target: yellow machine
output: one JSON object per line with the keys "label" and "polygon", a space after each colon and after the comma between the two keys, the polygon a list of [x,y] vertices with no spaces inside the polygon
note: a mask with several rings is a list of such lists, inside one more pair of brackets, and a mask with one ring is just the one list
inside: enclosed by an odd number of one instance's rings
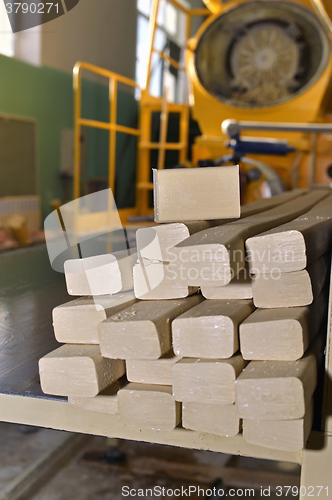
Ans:
{"label": "yellow machine", "polygon": [[[203,0],[207,7],[202,9],[188,9],[178,0],[168,0],[186,19],[185,65],[173,59],[167,49],[163,53],[155,48],[155,36],[158,26],[160,0],[152,0],[148,46],[148,60],[145,85],[141,90],[139,125],[136,129],[117,124],[117,82],[133,87],[139,87],[135,81],[85,63],[77,63],[74,69],[75,109],[75,146],[74,199],[80,196],[80,146],[81,126],[108,129],[110,138],[109,171],[109,187],[114,190],[115,181],[116,133],[125,133],[138,137],[136,207],[120,212],[123,219],[130,215],[145,215],[153,213],[150,203],[150,193],[153,188],[151,174],[151,150],[159,151],[158,168],[164,168],[166,150],[179,151],[179,160],[184,166],[188,157],[188,136],[190,109],[193,117],[198,122],[201,132],[193,144],[191,166],[197,166],[200,160],[214,160],[232,152],[227,146],[229,139],[222,133],[221,124],[227,119],[265,123],[288,124],[332,123],[332,0]],[[307,186],[313,181],[322,184],[330,184],[332,173],[332,134],[320,133],[256,131],[244,131],[246,137],[286,139],[295,150],[284,156],[250,154],[249,159],[270,166],[283,181],[286,188]],[[84,119],[81,115],[81,87],[82,69],[108,77],[110,85],[110,123]],[[184,102],[168,102],[167,93],[158,98],[151,95],[150,88],[153,60],[155,56],[161,57],[165,65],[187,73],[189,82],[189,100]],[[168,119],[172,113],[179,118],[179,142],[167,142]],[[262,183],[262,179],[251,183],[249,196],[244,196],[243,203],[262,196]],[[161,122],[159,142],[152,139],[152,116],[160,112]],[[205,19],[192,38],[192,20],[198,16]],[[315,178],[310,177],[310,169],[315,162]],[[246,163],[241,166],[246,171]]]}
{"label": "yellow machine", "polygon": [[[193,92],[193,116],[199,123],[203,135],[195,140],[193,155],[194,161],[221,156],[228,151],[225,147],[226,137],[222,135],[220,125],[223,120],[228,119],[281,123],[296,123],[330,122],[332,118],[328,113],[332,110],[331,91],[332,59],[331,40],[328,28],[329,17],[323,19],[315,5],[309,0],[235,0],[227,2],[216,0],[203,0],[212,13],[202,25],[194,38],[189,41],[186,61]],[[256,137],[269,136],[287,139],[297,151],[284,157],[259,156],[259,159],[271,165],[286,183],[290,182],[292,169],[299,168],[299,186],[308,185],[308,166],[313,147],[310,136],[297,133],[276,133],[255,131],[243,134]],[[332,182],[325,171],[332,163],[332,137],[327,135],[318,139],[317,149],[316,182]]]}

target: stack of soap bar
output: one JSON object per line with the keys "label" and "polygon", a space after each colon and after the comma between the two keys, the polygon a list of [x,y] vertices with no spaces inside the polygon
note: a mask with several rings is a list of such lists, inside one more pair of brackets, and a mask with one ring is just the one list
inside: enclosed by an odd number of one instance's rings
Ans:
{"label": "stack of soap bar", "polygon": [[317,383],[317,360],[312,348],[299,361],[253,361],[248,364],[235,383],[237,412],[240,418],[279,420],[299,419],[304,417],[306,405],[310,402]]}
{"label": "stack of soap bar", "polygon": [[249,238],[283,223],[287,222],[306,212],[322,199],[327,196],[327,192],[318,190],[310,192],[270,210],[246,217],[231,223],[201,231],[196,233],[177,245],[171,250],[173,261],[178,267],[182,266],[182,270],[174,279],[174,284],[192,286],[225,286],[246,266],[245,241]]}
{"label": "stack of soap bar", "polygon": [[[53,317],[56,338],[67,344],[40,360],[41,387],[47,394],[67,395],[70,404],[84,410],[118,416],[122,425],[159,432],[171,432],[182,422],[183,429],[226,437],[236,436],[243,427],[243,439],[255,445],[298,453],[303,448],[312,424],[314,391],[318,383],[319,364],[324,349],[332,230],[331,213],[332,197],[329,190],[295,191],[265,200],[259,200],[240,209],[238,193],[239,179],[237,166],[217,169],[179,169],[154,172],[156,221],[171,222],[137,230],[137,256],[131,250],[115,254],[107,254],[66,262],[66,277],[69,293],[84,296],[54,309]],[[294,258],[289,262],[285,257],[291,250]],[[123,293],[124,289],[133,287],[135,291]],[[270,260],[277,250],[279,257]]]}
{"label": "stack of soap bar", "polygon": [[240,326],[240,346],[242,355],[246,360],[279,361],[295,361],[301,358],[315,337],[326,317],[328,298],[328,290],[323,290],[320,295],[316,298],[311,306],[286,308],[266,309],[258,309],[246,319]]}
{"label": "stack of soap bar", "polygon": [[271,272],[274,268],[278,268],[282,273],[300,271],[304,269],[318,258],[329,250],[331,242],[332,232],[332,196],[330,195],[318,203],[309,211],[288,223],[284,224],[251,238],[246,241],[246,246],[251,266],[259,272]]}
{"label": "stack of soap bar", "polygon": [[172,430],[180,423],[181,417],[181,404],[176,402],[172,392],[172,369],[175,364],[180,358],[174,355],[173,351],[171,350],[160,358],[155,360],[127,359],[126,363],[127,377],[130,383],[124,390],[120,392],[119,418],[122,423],[140,428],[155,429],[166,431]]}
{"label": "stack of soap bar", "polygon": [[329,276],[330,266],[330,254],[328,253],[322,256],[311,264],[304,270],[285,273],[280,273],[276,266],[274,273],[262,274],[257,274],[253,280],[253,298],[255,306],[261,308],[296,307],[310,305],[313,301],[321,292]]}
{"label": "stack of soap bar", "polygon": [[239,433],[240,427],[240,420],[236,413],[235,404],[235,381],[243,369],[246,363],[239,353],[228,360],[215,360],[184,358],[173,366],[173,392],[175,400],[183,402],[183,426],[189,429],[224,436],[233,436]]}
{"label": "stack of soap bar", "polygon": [[183,286],[173,285],[172,279],[167,279],[167,273],[166,266],[169,266],[170,256],[169,250],[177,244],[184,240],[194,233],[210,227],[209,221],[197,221],[184,223],[164,224],[138,229],[136,235],[138,262],[134,267],[133,273],[134,283],[134,291],[137,298],[144,300],[159,300],[177,298],[183,298],[193,293],[197,292],[197,288]]}
{"label": "stack of soap bar", "polygon": [[288,420],[273,420],[243,419],[243,435],[245,440],[252,444],[283,451],[296,452],[301,451],[304,447],[309,436],[313,421],[313,401],[312,399],[307,409],[304,417],[300,419]]}
{"label": "stack of soap bar", "polygon": [[253,444],[288,451],[298,451],[303,448],[311,428],[313,417],[313,394],[317,385],[318,375],[318,366],[320,362],[324,340],[323,329],[303,357],[297,361],[251,361],[237,379],[235,386],[237,416],[243,419],[244,439]]}

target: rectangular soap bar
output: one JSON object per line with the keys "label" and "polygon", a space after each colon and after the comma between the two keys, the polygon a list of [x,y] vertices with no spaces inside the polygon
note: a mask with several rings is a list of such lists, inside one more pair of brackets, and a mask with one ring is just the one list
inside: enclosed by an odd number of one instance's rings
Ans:
{"label": "rectangular soap bar", "polygon": [[243,438],[248,442],[252,444],[282,451],[297,452],[303,449],[309,436],[313,421],[313,401],[310,402],[304,417],[300,419],[290,420],[269,420],[243,419]]}
{"label": "rectangular soap bar", "polygon": [[73,396],[68,396],[68,403],[77,408],[98,413],[102,413],[106,414],[115,415],[118,413],[118,401],[117,394],[120,389],[127,384],[125,377],[113,383],[96,396],[95,397]]}
{"label": "rectangular soap bar", "polygon": [[177,401],[217,404],[233,404],[235,401],[235,381],[247,363],[243,360],[242,355],[238,354],[227,360],[215,360],[184,358],[174,365],[173,370],[173,395]]}
{"label": "rectangular soap bar", "polygon": [[174,320],[172,324],[173,347],[175,354],[185,357],[199,358],[220,359],[230,358],[239,348],[239,333],[238,335],[239,324],[251,314],[254,310],[253,302],[250,300],[205,300],[195,307],[189,310]]}
{"label": "rectangular soap bar", "polygon": [[247,269],[242,269],[237,276],[235,276],[229,284],[225,286],[202,286],[201,291],[202,295],[207,299],[212,299],[217,300],[223,299],[230,300],[234,299],[238,300],[245,299],[253,299],[252,281]]}
{"label": "rectangular soap bar", "polygon": [[210,404],[206,403],[191,403],[187,402],[182,404],[182,425],[184,428],[194,430],[200,432],[209,433],[221,436],[233,437],[239,433],[240,429],[240,420],[236,414],[236,410],[235,405]]}
{"label": "rectangular soap bar", "polygon": [[172,385],[172,367],[182,358],[175,355],[171,349],[170,351],[160,358],[156,360],[126,360],[126,367],[127,377],[130,382],[145,384],[160,385]]}
{"label": "rectangular soap bar", "polygon": [[132,269],[137,259],[136,249],[131,249],[118,252],[93,256],[80,259],[73,259],[67,260],[64,264],[65,275],[68,294],[75,296],[93,296],[111,294],[132,289],[133,287]]}
{"label": "rectangular soap bar", "polygon": [[171,279],[165,279],[165,269],[166,265],[160,262],[156,263],[142,259],[142,264],[138,263],[133,267],[134,291],[136,298],[143,300],[158,300],[184,298],[198,291],[198,287],[189,287],[185,285],[173,285]]}
{"label": "rectangular soap bar", "polygon": [[101,356],[99,346],[95,345],[74,345],[66,344],[48,354],[39,360],[39,370],[41,387],[44,393],[59,396],[73,396],[94,397],[112,383],[122,377],[125,373],[125,364],[123,360],[106,359]]}
{"label": "rectangular soap bar", "polygon": [[240,326],[240,342],[242,357],[247,360],[266,361],[295,361],[301,358],[312,341],[315,337],[326,316],[328,301],[328,290],[323,290],[320,295],[316,298],[311,306],[301,307],[293,307],[269,309],[258,309],[246,319]]}
{"label": "rectangular soap bar", "polygon": [[108,358],[119,359],[158,359],[164,354],[170,350],[172,346],[171,329],[171,324],[175,317],[199,303],[203,298],[197,294],[187,298],[175,300],[145,301],[140,301],[135,304],[102,322],[98,326],[100,344],[102,355]]}
{"label": "rectangular soap bar", "polygon": [[137,427],[140,429],[150,429],[162,431],[171,431],[181,422],[181,404],[176,402],[173,397],[171,387],[159,385],[147,385],[130,383],[118,392],[119,419],[122,424]]}
{"label": "rectangular soap bar", "polygon": [[322,356],[324,340],[323,328],[303,358],[296,361],[251,361],[237,379],[235,385],[237,415],[241,418],[246,419],[269,420],[291,420],[304,418],[305,410],[312,397],[317,384],[318,374],[318,363]]}
{"label": "rectangular soap bar", "polygon": [[102,321],[135,303],[136,299],[133,292],[129,291],[110,296],[83,297],[72,300],[53,309],[53,325],[56,340],[61,343],[78,344],[99,344],[97,325]]}
{"label": "rectangular soap bar", "polygon": [[154,206],[156,222],[171,222],[184,221],[239,218],[241,214],[240,204],[239,171],[239,166],[225,166],[223,167],[193,168],[153,170],[154,182]]}

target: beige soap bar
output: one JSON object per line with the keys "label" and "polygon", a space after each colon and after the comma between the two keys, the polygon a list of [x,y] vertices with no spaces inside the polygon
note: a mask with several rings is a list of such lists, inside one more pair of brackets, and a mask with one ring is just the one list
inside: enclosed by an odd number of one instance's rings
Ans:
{"label": "beige soap bar", "polygon": [[177,266],[181,270],[174,279],[174,284],[180,284],[190,286],[225,286],[246,266],[245,241],[249,238],[274,227],[289,221],[306,212],[325,197],[329,191],[316,190],[274,208],[236,221],[232,223],[210,228],[196,233],[180,243],[170,250],[172,264]]}
{"label": "beige soap bar", "polygon": [[235,382],[246,364],[241,355],[238,354],[227,360],[215,360],[184,358],[174,365],[173,370],[173,395],[177,401],[218,404],[233,404],[235,400]]}
{"label": "beige soap bar", "polygon": [[229,358],[239,349],[239,339],[238,332],[239,324],[254,311],[253,301],[249,300],[235,300],[231,301],[223,300],[216,300],[212,301],[206,300],[175,319],[172,325],[173,347],[175,354],[184,357],[220,359]]}
{"label": "beige soap bar", "polygon": [[71,259],[64,262],[65,277],[68,295],[79,296],[91,296],[92,294],[86,274],[84,270],[83,263],[83,259]]}
{"label": "beige soap bar", "polygon": [[225,286],[202,286],[201,291],[202,295],[207,299],[212,299],[216,300],[220,299],[229,300],[253,299],[252,281],[247,269],[242,269],[237,276],[235,276],[229,284]]}
{"label": "beige soap bar", "polygon": [[190,235],[207,228],[211,226],[211,222],[205,221],[194,221],[185,223],[181,222],[166,224],[161,224],[150,227],[139,228],[136,232],[137,251],[139,259],[144,259],[152,261],[169,262],[169,249],[173,247],[190,236]]}
{"label": "beige soap bar", "polygon": [[240,326],[240,347],[243,358],[247,360],[294,361],[302,357],[312,340],[313,340],[326,316],[327,308],[327,291],[322,291],[320,295],[316,298],[311,306],[274,309],[258,309],[245,320]]}
{"label": "beige soap bar", "polygon": [[121,423],[125,425],[138,427],[140,429],[149,429],[161,431],[171,431],[181,422],[181,404],[176,402],[173,397],[171,387],[159,385],[147,385],[130,383],[118,392],[118,399],[119,419]]}
{"label": "beige soap bar", "polygon": [[133,288],[132,269],[137,259],[136,248],[119,252],[94,256],[81,259],[74,259],[66,261],[64,265],[65,275],[68,293],[75,296],[98,295],[114,294],[123,291],[129,290]]}
{"label": "beige soap bar", "polygon": [[270,274],[260,274],[254,277],[252,286],[253,286],[254,303],[257,308],[279,308],[302,306],[310,305],[313,301],[321,292],[328,277],[330,258],[330,254],[325,254],[315,261],[305,270],[288,273],[279,273],[278,270],[274,273]]}
{"label": "beige soap bar", "polygon": [[304,418],[305,408],[311,399],[317,384],[317,361],[320,357],[323,349],[324,333],[322,330],[304,357],[297,361],[251,361],[237,379],[235,386],[237,414],[241,418],[264,420],[290,420]]}
{"label": "beige soap bar", "polygon": [[168,222],[217,219],[240,218],[240,210],[239,166],[225,166],[221,167],[174,169],[153,170],[154,193],[155,222]]}
{"label": "beige soap bar", "polygon": [[313,401],[308,406],[304,418],[293,420],[267,420],[243,419],[243,438],[248,442],[252,444],[282,451],[299,452],[304,448],[310,433],[313,421]]}
{"label": "beige soap bar", "polygon": [[181,358],[180,356],[176,356],[171,349],[170,351],[157,360],[126,360],[126,367],[127,379],[131,382],[143,384],[162,385],[172,385],[172,368]]}
{"label": "beige soap bar", "polygon": [[98,332],[97,327],[98,323],[115,314],[137,301],[132,291],[119,293],[113,296],[84,297],[72,300],[53,309],[53,324],[55,336],[58,342],[62,343],[85,344],[99,344]]}
{"label": "beige soap bar", "polygon": [[144,259],[141,264],[139,263],[135,265],[133,269],[134,287],[134,292],[137,299],[144,300],[162,300],[184,298],[198,291],[198,287],[188,287],[184,285],[173,285],[171,279],[165,279],[165,269],[166,265],[162,263],[153,263]]}
{"label": "beige soap bar", "polygon": [[210,404],[206,403],[191,403],[187,402],[182,404],[182,426],[187,429],[194,430],[199,432],[215,434],[220,436],[233,437],[239,433],[240,429],[240,419],[237,417],[235,405]]}
{"label": "beige soap bar", "polygon": [[75,407],[88,411],[113,415],[116,415],[118,412],[118,405],[117,394],[120,389],[127,383],[124,377],[123,378],[115,382],[101,392],[101,393],[94,397],[88,397],[68,396],[68,403]]}
{"label": "beige soap bar", "polygon": [[101,356],[99,346],[93,345],[72,345],[68,344],[60,347],[39,360],[39,370],[41,386],[44,393],[59,396],[73,396],[94,397],[108,386],[120,378],[125,374],[125,364],[123,360],[106,359]]}
{"label": "beige soap bar", "polygon": [[170,350],[172,346],[171,331],[171,323],[176,317],[197,304],[204,299],[198,294],[184,299],[156,301],[141,301],[135,304],[102,322],[98,325],[98,329],[100,344],[102,355],[108,358],[123,359],[157,359]]}
{"label": "beige soap bar", "polygon": [[275,228],[251,238],[246,241],[246,247],[251,267],[261,272],[264,270],[268,272],[277,267],[282,272],[292,272],[301,270],[307,267],[311,263],[329,250],[331,244],[332,230],[332,196],[330,195],[315,206],[309,211],[288,223]]}

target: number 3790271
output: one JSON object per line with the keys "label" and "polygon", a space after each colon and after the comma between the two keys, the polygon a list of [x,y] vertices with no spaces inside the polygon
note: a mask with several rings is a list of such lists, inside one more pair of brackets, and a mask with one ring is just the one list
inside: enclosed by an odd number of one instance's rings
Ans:
{"label": "number 3790271", "polygon": [[5,3],[7,13],[9,14],[22,12],[23,13],[35,13],[42,14],[46,13],[49,14],[54,8],[56,11],[56,13],[59,13],[59,3],[49,3],[45,2],[35,3],[26,3],[28,2],[20,3],[16,2],[14,3]]}

